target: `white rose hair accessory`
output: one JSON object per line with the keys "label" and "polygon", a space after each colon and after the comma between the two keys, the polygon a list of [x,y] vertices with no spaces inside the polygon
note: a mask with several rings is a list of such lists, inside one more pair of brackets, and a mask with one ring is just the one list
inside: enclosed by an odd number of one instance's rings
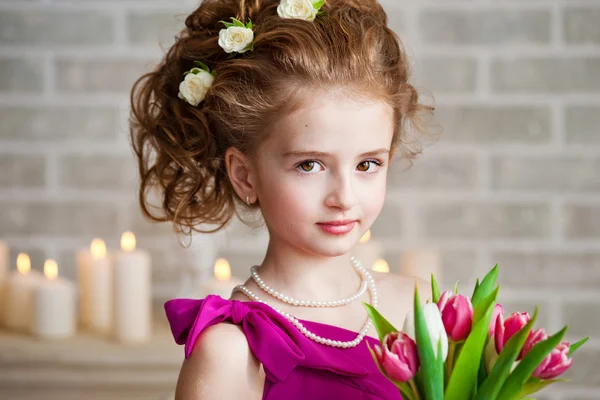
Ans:
{"label": "white rose hair accessory", "polygon": [[322,13],[320,10],[326,0],[321,0],[314,2],[310,0],[281,0],[280,4],[277,9],[278,15],[282,18],[301,19],[309,21],[313,21],[316,17]]}
{"label": "white rose hair accessory", "polygon": [[183,100],[196,107],[205,97],[208,90],[211,86],[213,82],[215,74],[215,71],[210,71],[209,67],[199,61],[193,61],[199,67],[195,67],[188,71],[184,72],[185,79],[180,83],[178,97]]}
{"label": "white rose hair accessory", "polygon": [[218,21],[225,25],[226,29],[220,30],[218,44],[227,53],[231,53],[235,52],[239,53],[243,53],[249,50],[253,50],[254,33],[252,29],[252,22],[251,20],[245,25],[240,21],[233,17],[231,19],[234,23],[230,23],[223,21]]}
{"label": "white rose hair accessory", "polygon": [[[196,106],[203,101],[215,78],[215,70],[211,71],[208,66],[199,61],[193,61],[197,66],[188,71],[184,72],[185,79],[180,83],[178,97],[184,100],[193,106]],[[221,48],[232,57],[237,53],[243,53],[254,50],[254,35],[252,22],[250,18],[246,24],[231,16],[232,23],[222,21],[218,21],[224,24],[226,28],[219,31],[219,36],[218,43]],[[291,19],[300,19],[309,21],[313,21],[319,15],[323,13],[320,9],[325,3],[326,0],[320,0],[313,2],[310,0],[281,0],[277,10],[278,15],[282,18]]]}

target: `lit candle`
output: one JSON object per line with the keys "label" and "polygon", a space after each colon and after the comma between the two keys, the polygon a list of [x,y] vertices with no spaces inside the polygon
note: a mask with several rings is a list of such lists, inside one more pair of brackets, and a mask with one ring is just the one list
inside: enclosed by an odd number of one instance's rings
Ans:
{"label": "lit candle", "polygon": [[372,269],[376,261],[381,258],[382,250],[382,244],[376,240],[371,238],[371,232],[372,231],[368,230],[359,241],[359,243],[352,249],[351,253],[361,262],[364,267],[368,269]]}
{"label": "lit candle", "polygon": [[206,281],[202,284],[202,294],[204,297],[210,294],[215,294],[227,299],[231,296],[232,289],[237,285],[242,283],[238,279],[232,278],[230,265],[227,260],[223,258],[219,258],[214,265],[214,277]]}
{"label": "lit candle", "polygon": [[378,259],[374,264],[372,270],[378,272],[384,273],[388,273],[390,272],[388,263],[384,260],[382,259]]}
{"label": "lit candle", "polygon": [[31,264],[29,256],[24,253],[20,253],[17,258],[17,271],[13,271],[8,280],[4,308],[4,323],[7,328],[18,331],[30,333],[33,327],[34,307],[34,297],[36,288],[40,285],[41,277],[39,273],[31,270]]}
{"label": "lit candle", "polygon": [[76,313],[75,308],[75,287],[72,281],[58,277],[58,266],[54,260],[48,259],[44,265],[44,274],[46,279],[42,281],[35,293],[35,305],[33,333],[40,338],[52,339],[65,338],[72,336],[75,330]]}
{"label": "lit candle", "polygon": [[441,258],[439,252],[431,249],[414,249],[402,252],[401,257],[401,270],[404,274],[420,278],[429,282],[431,279],[431,274],[434,274],[437,282],[443,282],[441,267]]}
{"label": "lit candle", "polygon": [[137,343],[144,342],[150,339],[151,329],[151,305],[152,301],[151,286],[151,260],[148,252],[136,248],[136,240],[134,234],[130,232],[124,232],[121,238],[121,250],[114,255],[115,299],[115,338],[122,342]]}
{"label": "lit candle", "polygon": [[107,254],[105,243],[100,239],[94,239],[91,243],[90,250],[85,249],[81,250],[77,253],[77,271],[78,287],[80,306],[80,319],[83,326],[93,332],[105,335],[110,333],[113,325],[113,280],[112,266]]}

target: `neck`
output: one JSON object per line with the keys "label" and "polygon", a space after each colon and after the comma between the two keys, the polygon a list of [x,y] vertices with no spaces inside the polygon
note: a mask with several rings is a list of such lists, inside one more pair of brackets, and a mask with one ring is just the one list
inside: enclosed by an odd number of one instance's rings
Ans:
{"label": "neck", "polygon": [[303,252],[296,248],[279,243],[275,245],[271,240],[262,264],[258,269],[259,276],[271,287],[283,294],[299,299],[319,301],[337,300],[351,295],[359,288],[361,281],[351,262],[348,254],[329,257]]}

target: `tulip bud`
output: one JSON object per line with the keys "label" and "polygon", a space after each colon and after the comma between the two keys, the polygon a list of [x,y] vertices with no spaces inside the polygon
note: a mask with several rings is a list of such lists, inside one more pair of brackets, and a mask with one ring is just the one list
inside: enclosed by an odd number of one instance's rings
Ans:
{"label": "tulip bud", "polygon": [[[432,342],[433,350],[437,358],[438,346],[439,341],[441,340],[442,350],[442,358],[445,362],[448,354],[448,339],[441,317],[438,307],[435,303],[428,303],[423,306],[423,312],[429,335]],[[412,311],[407,314],[402,331],[412,338],[416,338],[415,333],[415,327],[414,314]]]}
{"label": "tulip bud", "polygon": [[[529,322],[530,318],[528,312],[522,313],[517,312],[513,313],[504,321],[500,314],[496,322],[495,341],[496,349],[499,355],[507,342],[507,341],[525,326]],[[518,361],[521,357],[521,353],[517,359]]]}
{"label": "tulip bud", "polygon": [[489,331],[489,336],[490,338],[494,337],[497,321],[504,313],[504,309],[503,308],[500,304],[496,304],[494,308],[490,324]]}
{"label": "tulip bud", "polygon": [[[545,380],[556,378],[564,373],[572,364],[572,358],[569,358],[570,344],[566,341],[562,341],[546,356],[534,371],[532,375],[537,378]],[[549,338],[544,329],[538,329],[531,332],[523,348],[522,352],[524,356],[538,343]]]}
{"label": "tulip bud", "polygon": [[438,302],[438,306],[443,324],[446,332],[451,340],[456,341],[460,341],[465,340],[471,331],[474,310],[470,300],[459,294],[455,294],[451,291],[445,291],[441,296]]}
{"label": "tulip bud", "polygon": [[419,367],[418,354],[416,344],[409,336],[402,332],[392,332],[385,336],[382,343],[383,348],[376,344],[374,350],[378,362],[380,366],[385,372],[390,379],[401,382],[407,382],[413,379]]}

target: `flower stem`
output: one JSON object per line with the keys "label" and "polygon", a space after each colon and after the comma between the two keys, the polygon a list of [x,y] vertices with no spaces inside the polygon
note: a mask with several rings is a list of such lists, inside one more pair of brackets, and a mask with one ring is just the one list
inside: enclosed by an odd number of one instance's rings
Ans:
{"label": "flower stem", "polygon": [[445,372],[446,372],[445,377],[445,384],[447,384],[453,368],[454,360],[454,356],[456,348],[456,342],[449,340],[448,356],[447,356]]}
{"label": "flower stem", "polygon": [[412,390],[414,395],[413,400],[420,400],[420,397],[418,389],[413,379],[408,382]]}

